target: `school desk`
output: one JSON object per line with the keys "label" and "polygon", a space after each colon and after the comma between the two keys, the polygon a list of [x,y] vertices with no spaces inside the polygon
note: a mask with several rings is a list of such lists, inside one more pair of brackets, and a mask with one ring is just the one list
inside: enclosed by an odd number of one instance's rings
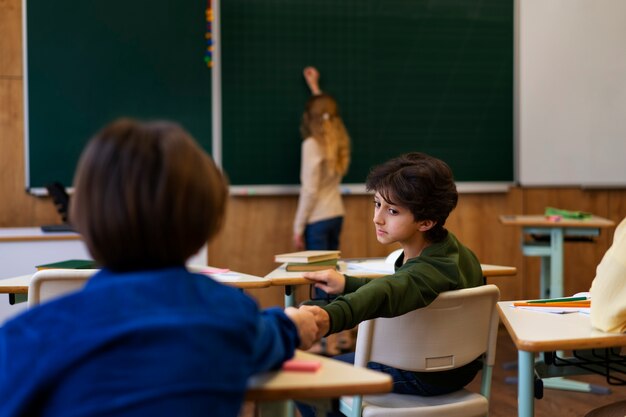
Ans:
{"label": "school desk", "polygon": [[[601,229],[616,226],[613,221],[597,216],[593,216],[589,219],[580,220],[564,219],[557,221],[552,221],[541,215],[502,215],[498,218],[503,225],[522,227],[522,251],[525,256],[541,256],[540,293],[539,298],[556,298],[563,297],[563,261],[564,241],[568,239],[587,239],[599,236]],[[534,237],[527,241],[526,236]]]}
{"label": "school desk", "polygon": [[[339,271],[342,273],[357,277],[376,278],[392,274],[394,273],[394,266],[389,263],[385,263],[385,258],[367,258],[363,259],[349,259],[338,261]],[[293,285],[302,285],[311,284],[313,282],[303,277],[303,272],[296,272],[286,271],[286,264],[282,264],[265,276],[265,278],[270,280],[273,286],[285,286],[285,306],[295,306],[295,297],[293,291]],[[516,275],[517,271],[515,267],[485,264],[481,264],[484,277]]]}
{"label": "school desk", "polygon": [[262,417],[288,415],[291,409],[287,400],[296,399],[315,403],[319,410],[331,410],[331,400],[344,395],[375,394],[390,392],[392,388],[392,378],[387,374],[354,366],[340,361],[301,351],[296,351],[295,358],[299,360],[312,360],[322,363],[318,371],[308,372],[286,371],[282,370],[255,375],[249,380],[246,400],[258,402]]}
{"label": "school desk", "polygon": [[518,351],[518,417],[530,417],[534,415],[534,384],[535,354],[542,352],[550,352],[561,350],[604,348],[626,346],[626,334],[606,333],[595,329],[591,326],[589,316],[581,313],[556,314],[532,311],[512,307],[513,301],[502,301],[497,304],[498,312]]}
{"label": "school desk", "polygon": [[[227,285],[242,289],[265,288],[271,285],[270,281],[262,277],[255,276],[233,271],[221,273],[210,273],[215,280]],[[9,300],[10,304],[26,301],[26,297],[28,293],[28,287],[33,274],[27,274],[19,276],[0,280],[0,293],[9,294]],[[213,268],[193,265],[187,267],[191,271],[200,271],[206,268],[211,269]]]}

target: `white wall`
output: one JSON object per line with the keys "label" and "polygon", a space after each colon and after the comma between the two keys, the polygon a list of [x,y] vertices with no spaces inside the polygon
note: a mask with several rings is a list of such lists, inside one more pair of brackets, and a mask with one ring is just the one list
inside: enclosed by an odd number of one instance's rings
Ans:
{"label": "white wall", "polygon": [[517,0],[517,75],[518,88],[517,116],[518,179],[523,186],[547,185],[626,186],[626,0]]}

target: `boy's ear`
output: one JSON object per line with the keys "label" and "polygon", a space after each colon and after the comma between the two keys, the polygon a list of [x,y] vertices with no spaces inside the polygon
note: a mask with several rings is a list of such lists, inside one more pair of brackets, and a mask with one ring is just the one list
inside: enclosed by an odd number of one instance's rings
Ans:
{"label": "boy's ear", "polygon": [[436,222],[432,220],[422,220],[417,222],[418,224],[418,230],[421,232],[425,232],[431,229],[435,226]]}

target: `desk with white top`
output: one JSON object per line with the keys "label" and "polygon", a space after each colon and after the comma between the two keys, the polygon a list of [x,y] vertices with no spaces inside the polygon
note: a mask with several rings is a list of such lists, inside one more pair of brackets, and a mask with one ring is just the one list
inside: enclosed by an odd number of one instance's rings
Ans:
{"label": "desk with white top", "polygon": [[501,301],[497,306],[500,317],[508,331],[518,351],[518,417],[532,417],[534,413],[534,381],[535,353],[563,350],[603,348],[626,346],[626,334],[607,333],[595,329],[591,326],[589,316],[580,313],[560,314],[555,314],[532,311],[512,307],[513,301]]}

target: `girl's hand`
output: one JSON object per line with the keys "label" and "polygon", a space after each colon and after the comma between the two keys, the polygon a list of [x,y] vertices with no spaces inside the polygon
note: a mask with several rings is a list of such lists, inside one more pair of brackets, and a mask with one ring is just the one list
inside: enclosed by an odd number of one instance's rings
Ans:
{"label": "girl's hand", "polygon": [[296,250],[304,250],[305,248],[304,240],[303,235],[299,234],[294,234],[293,239],[293,243]]}
{"label": "girl's hand", "polygon": [[317,95],[321,94],[321,91],[319,87],[319,80],[320,76],[318,71],[315,67],[309,66],[303,69],[303,74],[306,82],[309,87],[312,94]]}

